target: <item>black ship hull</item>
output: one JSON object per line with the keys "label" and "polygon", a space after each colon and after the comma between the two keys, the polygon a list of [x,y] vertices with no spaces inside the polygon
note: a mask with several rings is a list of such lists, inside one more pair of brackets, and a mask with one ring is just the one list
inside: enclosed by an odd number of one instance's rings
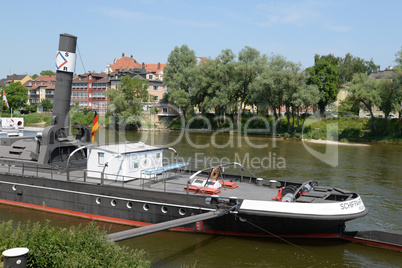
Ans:
{"label": "black ship hull", "polygon": [[[72,182],[11,175],[0,175],[0,203],[26,207],[92,219],[136,226],[143,226],[173,220],[214,210],[215,206],[205,204],[205,196],[187,195],[110,186],[106,187],[101,185]],[[218,218],[174,228],[174,230],[214,234],[249,236],[261,236],[314,237],[331,238],[340,237],[346,219],[336,218],[302,218],[289,217],[285,214],[273,216],[243,214],[244,213],[230,213]]]}

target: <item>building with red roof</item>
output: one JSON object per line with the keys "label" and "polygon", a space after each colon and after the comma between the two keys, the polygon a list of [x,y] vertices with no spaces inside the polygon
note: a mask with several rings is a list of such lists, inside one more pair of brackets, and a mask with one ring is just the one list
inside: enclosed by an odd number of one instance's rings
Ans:
{"label": "building with red roof", "polygon": [[53,101],[55,86],[56,79],[56,75],[41,75],[35,79],[29,80],[22,85],[27,88],[28,88],[28,104],[31,105],[40,103],[43,99],[47,98],[52,100]]}

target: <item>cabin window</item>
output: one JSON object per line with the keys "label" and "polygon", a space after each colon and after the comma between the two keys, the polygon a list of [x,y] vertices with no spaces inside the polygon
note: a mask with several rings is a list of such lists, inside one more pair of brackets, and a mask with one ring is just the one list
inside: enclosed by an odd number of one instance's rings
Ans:
{"label": "cabin window", "polygon": [[98,153],[98,165],[104,165],[104,153]]}

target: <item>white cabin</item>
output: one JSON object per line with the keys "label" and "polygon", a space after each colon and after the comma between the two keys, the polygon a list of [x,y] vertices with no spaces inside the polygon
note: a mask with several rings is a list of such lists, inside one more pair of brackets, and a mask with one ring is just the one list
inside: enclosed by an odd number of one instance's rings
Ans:
{"label": "white cabin", "polygon": [[97,147],[91,147],[86,150],[88,150],[87,163],[88,177],[97,178],[101,178],[102,171],[104,171],[104,179],[119,181],[127,181],[143,177],[144,172],[157,169],[162,167],[163,152],[163,148],[147,145],[141,142],[134,143],[104,145]]}

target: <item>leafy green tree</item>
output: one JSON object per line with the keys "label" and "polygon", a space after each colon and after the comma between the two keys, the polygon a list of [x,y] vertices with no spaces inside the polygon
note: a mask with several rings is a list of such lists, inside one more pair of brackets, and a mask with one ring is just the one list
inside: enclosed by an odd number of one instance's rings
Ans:
{"label": "leafy green tree", "polygon": [[349,95],[347,95],[345,99],[339,102],[338,110],[338,114],[344,114],[349,113],[358,114],[360,109],[360,102],[354,99],[353,96]]}
{"label": "leafy green tree", "polygon": [[133,78],[128,75],[127,75],[122,78],[121,77],[121,82],[122,83],[117,86],[118,90],[122,92],[124,95],[125,99],[129,99],[134,97],[137,98],[143,102],[145,102],[149,101],[149,96],[150,98],[148,91],[149,85],[149,81],[145,79],[142,79],[138,77],[133,77]]}
{"label": "leafy green tree", "polygon": [[[16,109],[23,107],[26,103],[28,99],[28,89],[22,86],[21,82],[17,81],[18,82],[11,82],[9,86],[4,86],[1,88],[5,91],[8,103],[9,103],[9,107],[15,110]],[[7,108],[4,102],[3,103],[3,109]]]}
{"label": "leafy green tree", "polygon": [[92,126],[94,117],[94,112],[91,110],[87,108],[80,109],[79,106],[75,106],[74,109],[72,109],[70,113],[71,117],[71,125],[81,124],[82,125]]}
{"label": "leafy green tree", "polygon": [[386,121],[388,118],[390,113],[395,110],[398,106],[398,99],[396,94],[395,93],[395,89],[394,84],[392,79],[382,78],[378,81],[378,86],[377,90],[379,91],[378,93],[380,97],[378,103],[376,103],[384,113]]}
{"label": "leafy green tree", "polygon": [[167,65],[164,69],[164,84],[169,90],[169,102],[177,106],[182,110],[184,117],[186,117],[187,113],[190,108],[192,103],[190,97],[190,92],[193,86],[194,80],[194,74],[197,61],[196,60],[195,52],[189,49],[187,45],[182,45],[180,48],[176,46],[171,52],[168,57]]}
{"label": "leafy green tree", "polygon": [[353,74],[358,73],[365,73],[368,75],[373,72],[374,72],[378,71],[380,67],[379,65],[375,65],[372,59],[369,61],[365,61],[365,60],[358,57],[354,57],[349,53],[347,53],[344,58],[340,59],[339,64],[339,73],[340,77],[344,83],[350,82],[353,78]]}
{"label": "leafy green tree", "polygon": [[[340,83],[339,72],[338,67],[335,63],[334,65],[335,59],[330,60],[323,57],[318,57],[316,54],[315,59],[315,65],[306,69],[307,78],[306,80],[307,84],[312,85],[317,85],[317,86],[321,93],[321,99],[318,104],[321,116],[323,116],[325,111],[326,106],[336,100],[339,89],[338,87]],[[331,56],[327,58],[332,58]]]}
{"label": "leafy green tree", "polygon": [[264,69],[262,73],[257,76],[250,86],[250,102],[258,107],[258,109],[266,109],[269,107],[271,107],[274,113],[275,119],[277,120],[279,116],[278,113],[280,113],[280,108],[283,104],[284,93],[283,80],[283,70],[286,65],[286,59],[282,56],[278,55],[274,55],[269,57],[267,61],[267,68]]}
{"label": "leafy green tree", "polygon": [[46,98],[47,99],[43,99],[41,102],[41,106],[42,105],[44,111],[50,111],[52,109],[53,105],[52,101],[50,99]]}
{"label": "leafy green tree", "polygon": [[238,63],[236,67],[237,77],[238,81],[237,86],[232,88],[232,92],[229,93],[236,98],[237,102],[237,125],[240,125],[241,110],[245,104],[249,104],[250,90],[250,86],[257,76],[262,73],[265,67],[266,67],[267,59],[266,55],[261,55],[259,51],[255,49],[248,46],[246,46],[239,52],[238,59]]}
{"label": "leafy green tree", "polygon": [[352,93],[351,98],[358,101],[362,103],[369,112],[371,116],[373,125],[373,130],[376,135],[377,133],[377,128],[375,118],[373,112],[373,108],[375,104],[380,103],[381,99],[378,89],[378,80],[372,77],[367,77],[366,73],[358,73],[353,75],[352,81],[348,83],[349,88],[351,93]]}
{"label": "leafy green tree", "polygon": [[[321,94],[317,86],[315,85],[307,85],[301,81],[301,85],[300,90],[299,90],[294,94],[293,99],[294,97],[293,103],[302,111],[303,107],[305,109],[305,113],[307,113],[309,108],[309,107],[313,107],[315,105],[319,102],[321,98],[320,94]],[[307,117],[305,116],[301,119],[303,119],[302,124],[302,128]]]}
{"label": "leafy green tree", "polygon": [[38,74],[35,74],[31,76],[31,79],[34,80],[39,77]]}
{"label": "leafy green tree", "polygon": [[194,103],[198,105],[202,113],[206,112],[210,109],[214,109],[216,115],[220,115],[224,117],[226,110],[230,104],[231,99],[229,92],[231,91],[232,87],[236,85],[235,68],[235,56],[231,50],[227,49],[228,50],[222,50],[221,54],[214,60],[210,59],[202,62],[197,69],[194,87],[191,91],[191,93]]}
{"label": "leafy green tree", "polygon": [[148,81],[137,77],[131,78],[130,76],[126,76],[121,79],[122,83],[118,85],[116,89],[111,89],[105,93],[108,99],[109,97],[108,108],[106,115],[111,125],[122,128],[136,129],[142,125],[139,116],[142,110],[142,106],[141,101],[145,101],[149,99],[149,96],[147,90],[149,86]]}
{"label": "leafy green tree", "polygon": [[47,75],[55,75],[56,73],[50,70],[44,70],[40,72],[40,75],[44,76]]}
{"label": "leafy green tree", "polygon": [[397,64],[394,69],[395,75],[394,83],[396,100],[397,105],[395,110],[398,111],[398,121],[399,119],[398,128],[398,134],[402,136],[402,48],[395,54],[396,58],[395,61]]}

